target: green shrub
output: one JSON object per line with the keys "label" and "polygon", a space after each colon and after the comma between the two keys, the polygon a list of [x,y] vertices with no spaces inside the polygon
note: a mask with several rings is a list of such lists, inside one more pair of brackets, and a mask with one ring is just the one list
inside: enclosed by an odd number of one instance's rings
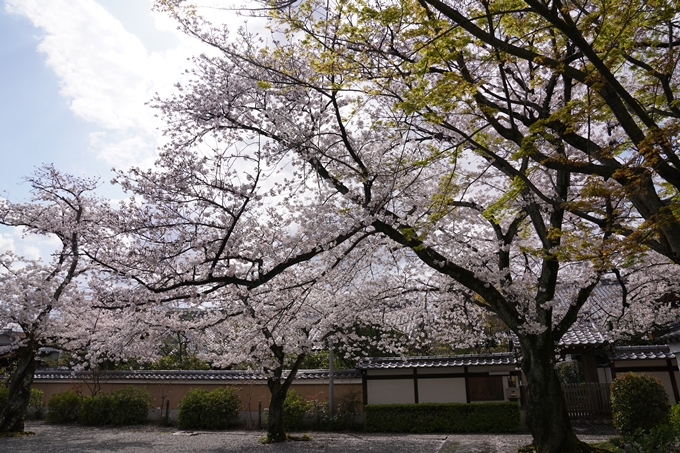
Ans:
{"label": "green shrub", "polygon": [[285,431],[295,430],[301,427],[306,413],[312,406],[312,404],[308,402],[300,395],[295,392],[295,390],[289,389],[286,394],[286,398],[283,405],[283,427]]}
{"label": "green shrub", "polygon": [[82,398],[70,392],[55,395],[50,399],[48,419],[52,421],[61,422],[53,419],[53,405],[57,403],[62,405],[61,400],[65,400],[74,407],[77,403],[76,416],[70,415],[68,419],[63,422],[76,420],[85,425],[99,426],[108,424],[121,425],[141,424],[146,421],[151,402],[151,398],[148,391],[131,386],[107,394],[101,393],[95,396],[90,396]]}
{"label": "green shrub", "polygon": [[112,399],[109,394],[97,394],[99,395],[83,397],[78,418],[79,422],[85,425],[92,425],[97,426],[109,424],[111,411]]}
{"label": "green shrub", "polygon": [[628,453],[665,453],[680,452],[679,434],[675,427],[668,424],[662,424],[651,428],[648,433],[640,429],[630,436],[624,436],[624,450]]}
{"label": "green shrub", "polygon": [[68,423],[78,421],[82,398],[71,391],[65,391],[52,395],[48,402],[48,410],[47,419],[52,422],[57,423]]}
{"label": "green shrub", "polygon": [[668,421],[669,411],[668,396],[662,383],[657,379],[650,376],[627,373],[616,378],[611,385],[612,416],[614,425],[622,436],[631,436],[638,430],[648,432],[653,428]]}
{"label": "green shrub", "polygon": [[670,414],[670,423],[674,428],[680,432],[680,404],[676,404],[671,407]]}
{"label": "green shrub", "polygon": [[181,429],[224,429],[237,419],[240,405],[240,401],[236,389],[229,387],[209,391],[201,389],[193,389],[188,392],[180,403],[178,420],[178,424]]}
{"label": "green shrub", "polygon": [[127,425],[142,424],[146,422],[152,399],[149,393],[146,389],[142,389],[131,386],[128,386],[123,389],[110,393],[110,407],[109,422],[114,425]]}
{"label": "green shrub", "polygon": [[512,432],[518,429],[520,421],[519,405],[514,402],[491,402],[487,403],[436,403],[402,404],[368,405],[364,407],[364,430],[371,432],[429,433],[434,432],[463,433],[483,433]]}

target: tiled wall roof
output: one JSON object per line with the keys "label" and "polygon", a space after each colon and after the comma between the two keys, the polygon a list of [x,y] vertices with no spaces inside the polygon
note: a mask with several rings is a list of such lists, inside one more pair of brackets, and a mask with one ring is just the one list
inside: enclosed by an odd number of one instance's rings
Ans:
{"label": "tiled wall roof", "polygon": [[517,354],[509,352],[508,353],[476,354],[449,356],[410,357],[402,358],[369,358],[359,364],[357,368],[362,369],[388,369],[411,368],[427,368],[448,367],[471,366],[508,365],[519,365]]}
{"label": "tiled wall roof", "polygon": [[667,345],[647,345],[643,346],[623,346],[615,347],[613,354],[610,354],[610,359],[615,360],[643,360],[666,359],[671,359],[675,358],[675,354],[671,353]]}
{"label": "tiled wall roof", "polygon": [[[128,371],[107,371],[99,378],[103,380],[157,380],[216,381],[234,381],[265,380],[267,375],[258,371],[236,370],[192,370],[188,371],[172,370],[132,370]],[[34,376],[35,381],[48,380],[91,379],[93,374],[86,372],[74,372],[70,370],[45,370],[37,370]],[[329,375],[328,370],[299,370],[295,379],[328,379]],[[335,370],[334,379],[352,379],[361,378],[360,373],[355,370]],[[288,375],[284,371],[284,376]]]}

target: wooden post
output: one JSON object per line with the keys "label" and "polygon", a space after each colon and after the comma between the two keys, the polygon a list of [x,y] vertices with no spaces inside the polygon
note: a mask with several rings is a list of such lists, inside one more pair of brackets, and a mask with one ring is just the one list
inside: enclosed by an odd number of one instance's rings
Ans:
{"label": "wooden post", "polygon": [[258,401],[258,429],[261,429],[262,427],[262,400]]}
{"label": "wooden post", "polygon": [[334,411],[334,352],[333,343],[332,339],[329,339],[329,393],[328,397],[329,407],[329,413],[332,418]]}

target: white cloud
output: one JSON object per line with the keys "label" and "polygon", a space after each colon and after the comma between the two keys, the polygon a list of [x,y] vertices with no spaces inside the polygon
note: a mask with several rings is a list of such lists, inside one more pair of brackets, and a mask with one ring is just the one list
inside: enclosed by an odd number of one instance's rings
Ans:
{"label": "white cloud", "polygon": [[16,248],[15,246],[14,239],[10,236],[12,235],[0,233],[0,251],[8,251],[15,252]]}
{"label": "white cloud", "polygon": [[161,52],[148,52],[143,42],[133,34],[127,31],[121,22],[93,0],[5,0],[6,11],[26,17],[43,32],[37,49],[46,56],[46,63],[59,78],[62,95],[75,115],[102,128],[102,132],[93,136],[90,145],[98,157],[122,167],[147,164],[150,155],[154,155],[160,139],[158,128],[163,125],[155,116],[156,112],[145,104],[156,92],[168,93],[187,64],[187,57],[196,52],[196,45],[186,45],[190,40],[182,35],[179,47]]}
{"label": "white cloud", "polygon": [[37,49],[45,54],[47,64],[59,77],[61,84],[61,94],[69,100],[72,111],[80,117],[108,129],[124,129],[150,124],[153,120],[148,108],[139,108],[148,97],[151,82],[148,76],[151,71],[149,55],[139,39],[125,30],[121,23],[93,0],[52,0],[47,2],[36,0],[7,0],[8,11],[26,16],[37,27],[45,32]]}
{"label": "white cloud", "polygon": [[[43,33],[37,49],[46,56],[46,65],[59,77],[61,94],[67,101],[71,110],[76,116],[101,128],[99,132],[90,135],[90,151],[105,162],[120,169],[132,166],[148,167],[155,160],[157,147],[164,142],[159,131],[164,125],[155,116],[157,112],[145,104],[158,92],[163,98],[174,91],[174,84],[185,76],[183,71],[190,63],[186,59],[203,51],[214,52],[198,41],[179,32],[174,21],[162,13],[149,11],[152,20],[144,23],[152,23],[156,34],[143,30],[144,41],[126,29],[125,24],[139,31],[139,17],[119,8],[116,17],[94,0],[5,0],[5,9],[9,12],[27,17]],[[235,29],[247,19],[224,9],[221,1],[201,0],[201,12],[214,23],[230,23]],[[157,52],[150,52],[148,48],[159,48],[157,40],[172,37],[169,47]],[[250,18],[251,27],[263,32],[264,20]],[[153,2],[147,1],[149,9]]]}
{"label": "white cloud", "polygon": [[34,260],[41,259],[46,262],[49,262],[51,254],[60,249],[61,243],[55,235],[45,236],[30,234],[26,234],[24,228],[0,226],[0,251],[10,251],[19,256]]}
{"label": "white cloud", "polygon": [[101,132],[92,133],[89,138],[91,148],[98,156],[112,166],[118,169],[126,169],[133,165],[143,168],[150,168],[153,164],[156,158],[155,150],[158,140],[157,134],[149,132],[145,133],[140,132],[133,135],[114,132],[101,131]]}

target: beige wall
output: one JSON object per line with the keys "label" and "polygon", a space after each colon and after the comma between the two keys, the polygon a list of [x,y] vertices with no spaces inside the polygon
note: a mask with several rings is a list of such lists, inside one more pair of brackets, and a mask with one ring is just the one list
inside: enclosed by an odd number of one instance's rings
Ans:
{"label": "beige wall", "polygon": [[[160,407],[163,402],[169,401],[171,410],[177,410],[179,402],[190,389],[201,388],[208,390],[233,386],[238,389],[243,411],[257,411],[260,400],[264,409],[268,406],[270,397],[269,389],[264,381],[228,381],[222,384],[197,381],[193,382],[179,381],[160,382],[156,381],[102,382],[100,392],[107,393],[123,388],[130,385],[148,390],[153,400],[153,408]],[[91,394],[92,382],[86,383],[82,381],[53,381],[39,380],[34,382],[33,387],[44,392],[44,402],[46,403],[53,394],[69,390],[77,391],[86,396]],[[306,380],[297,380],[290,387],[309,401],[315,400],[328,401],[328,382],[310,382]],[[359,392],[358,402],[362,401],[361,395],[362,387],[360,380],[354,379],[352,380],[335,380],[334,387],[335,406],[339,404],[344,396],[352,392]]]}

